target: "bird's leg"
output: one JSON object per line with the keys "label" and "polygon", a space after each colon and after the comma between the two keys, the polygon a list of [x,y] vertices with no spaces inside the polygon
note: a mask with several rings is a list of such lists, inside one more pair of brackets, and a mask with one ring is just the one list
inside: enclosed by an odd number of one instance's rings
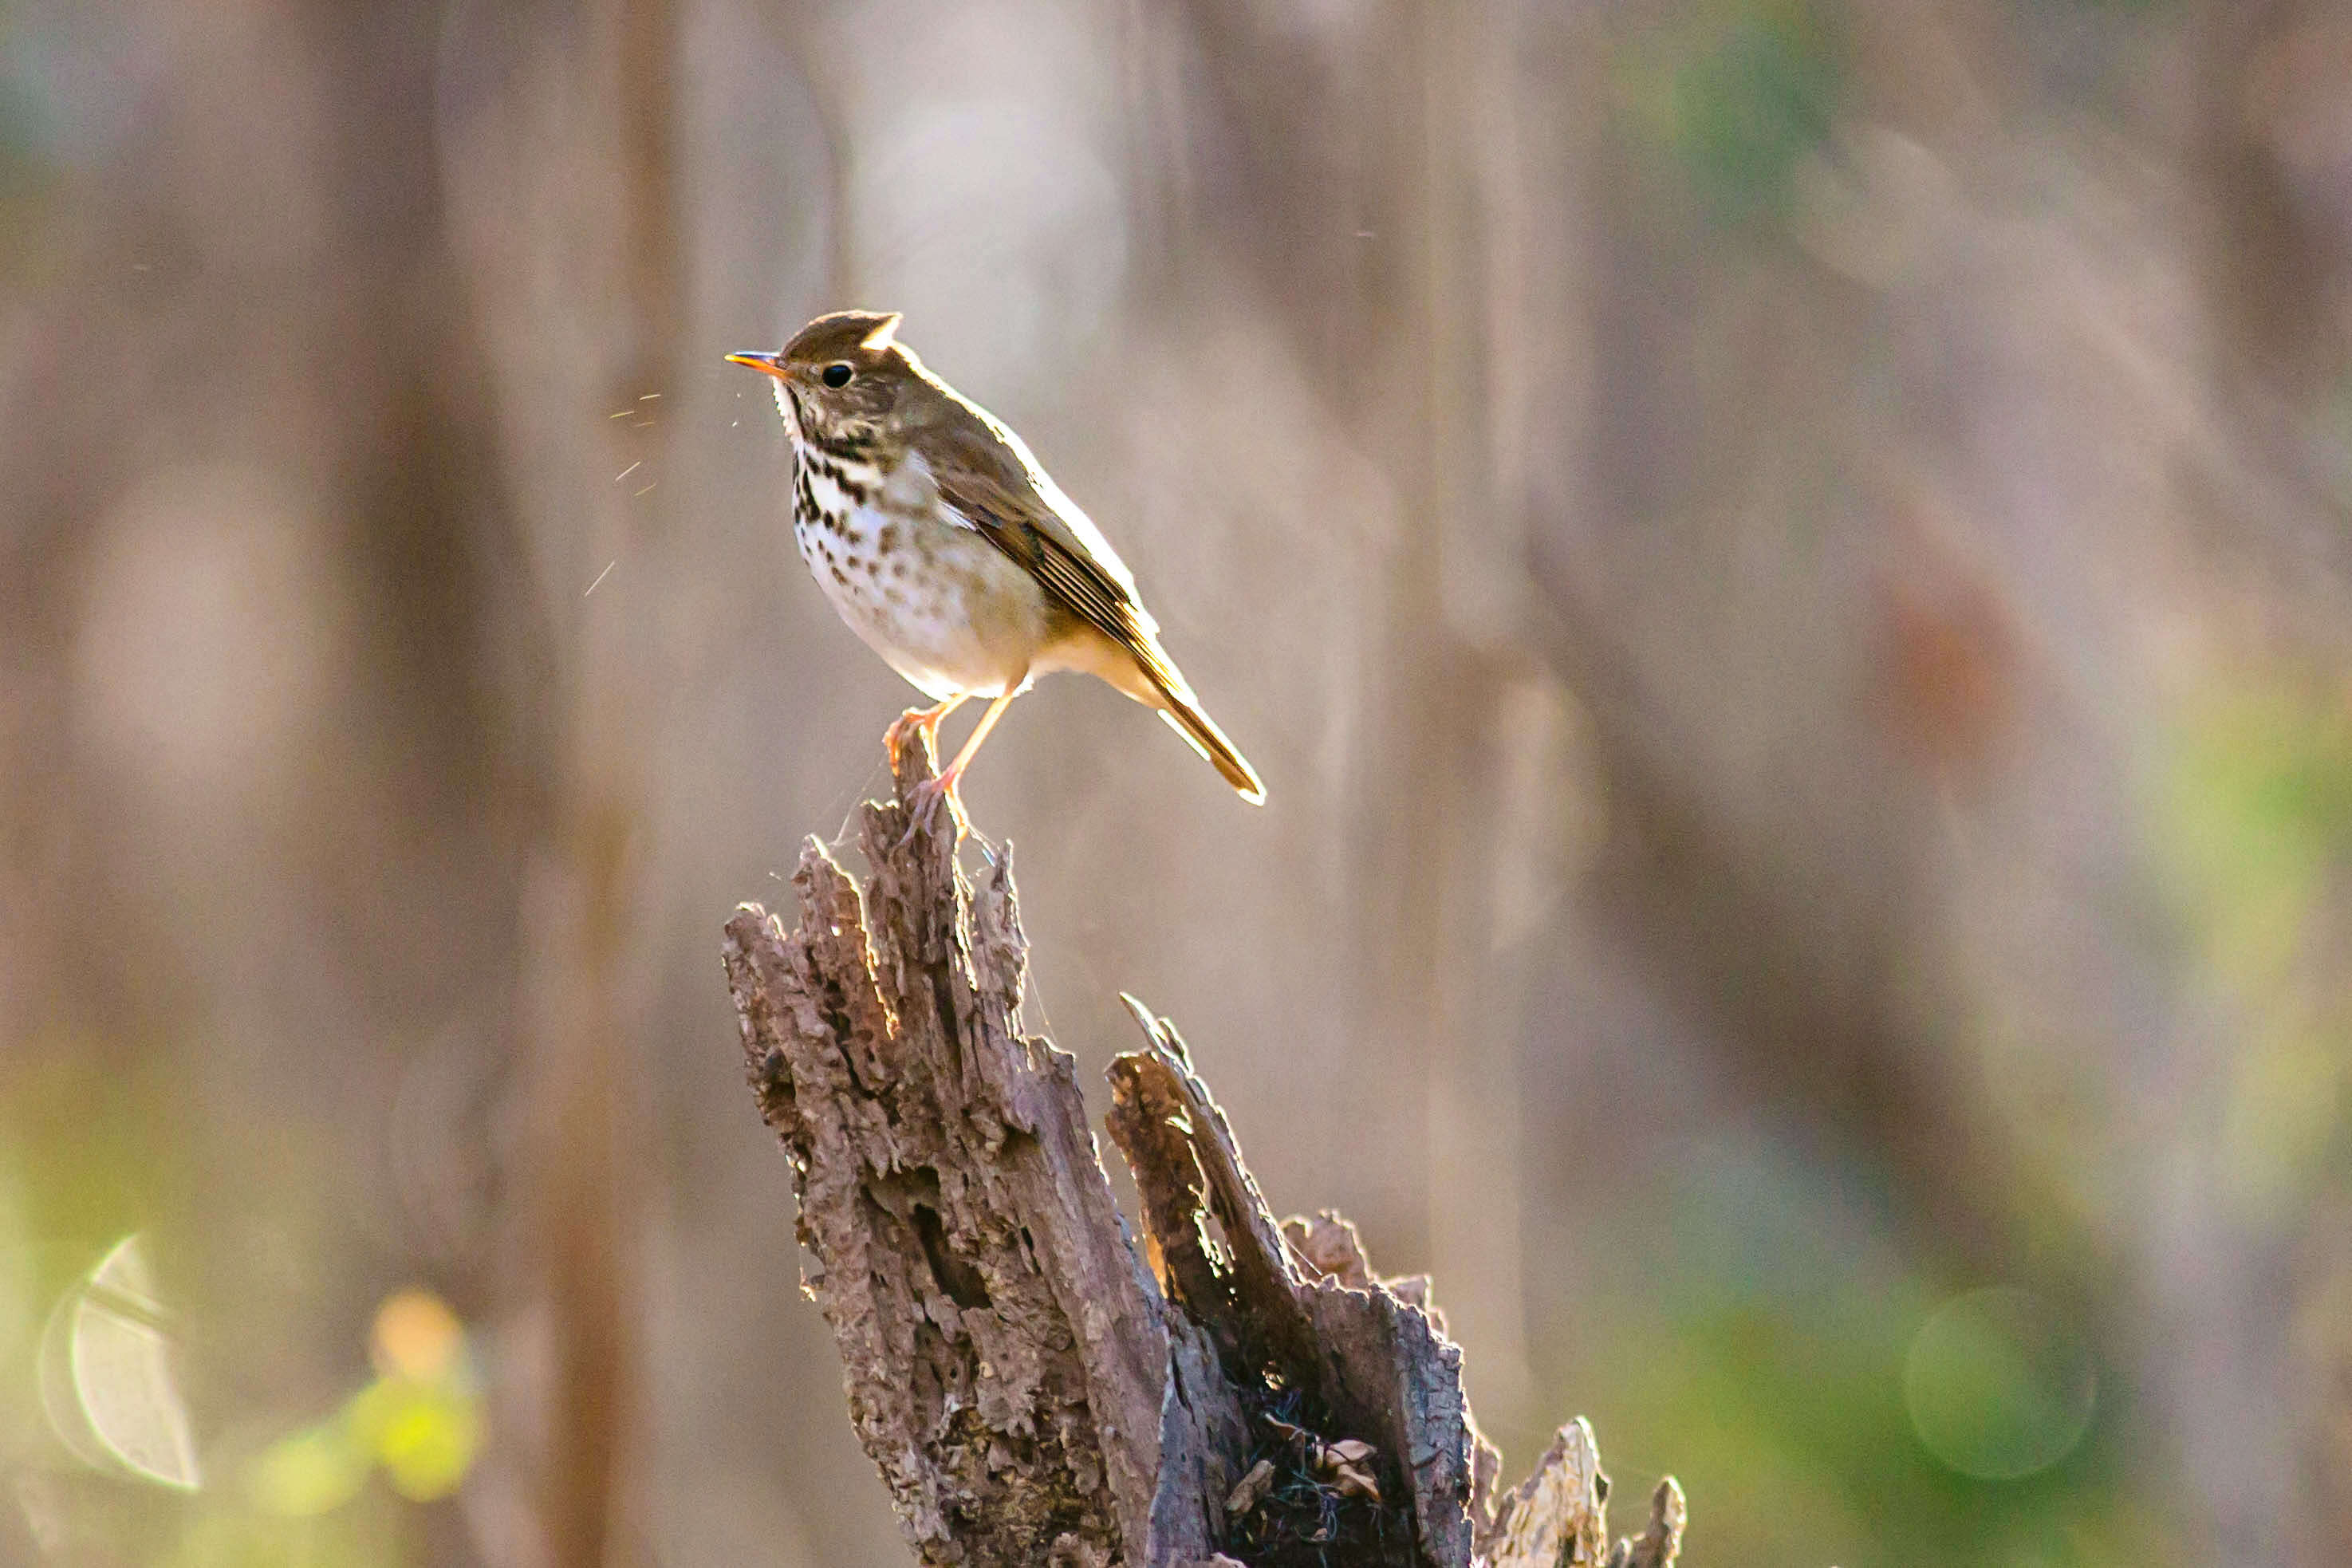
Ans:
{"label": "bird's leg", "polygon": [[1018,687],[995,698],[951,763],[933,779],[917,786],[908,798],[910,812],[928,811],[934,803],[944,800],[955,824],[958,843],[968,835],[971,827],[957,794],[957,786],[978,750],[1013,700],[1025,688]]}
{"label": "bird's leg", "polygon": [[949,698],[928,709],[908,709],[886,731],[886,747],[894,778],[899,771],[903,750],[910,734],[918,735],[935,752],[938,729],[942,721],[968,700],[968,694],[959,694]]}
{"label": "bird's leg", "polygon": [[1015,689],[1005,692],[994,699],[951,763],[940,774],[940,781],[952,795],[955,783],[967,770],[981,746],[1011,702],[1023,689]]}

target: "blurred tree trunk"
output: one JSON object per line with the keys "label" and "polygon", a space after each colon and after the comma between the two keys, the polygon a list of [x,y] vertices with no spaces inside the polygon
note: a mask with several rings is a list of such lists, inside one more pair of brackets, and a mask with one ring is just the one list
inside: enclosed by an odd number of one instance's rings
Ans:
{"label": "blurred tree trunk", "polygon": [[[1195,136],[1218,147],[1216,199],[1144,185],[1144,222],[1213,235],[1277,306],[1297,337],[1296,354],[1360,450],[1385,454],[1401,515],[1364,604],[1362,714],[1346,773],[1351,914],[1361,966],[1351,1050],[1365,1070],[1333,1087],[1343,1123],[1390,1147],[1427,1149],[1427,1159],[1367,1173],[1385,1187],[1369,1205],[1380,1227],[1395,1227],[1459,1289],[1489,1384],[1487,1419],[1510,1439],[1541,1441],[1543,1427],[1521,1397],[1527,1387],[1517,1192],[1516,1173],[1526,928],[1496,923],[1496,892],[1548,876],[1568,738],[1549,676],[1523,653],[1529,604],[1519,509],[1501,503],[1498,486],[1518,360],[1492,352],[1528,297],[1500,283],[1519,255],[1497,229],[1517,208],[1496,198],[1514,153],[1514,115],[1532,104],[1512,57],[1528,29],[1506,11],[1391,0],[1323,35],[1285,26],[1260,6],[1193,0],[1181,7],[1195,50],[1216,66],[1195,79]],[[1488,1222],[1470,1228],[1451,1222],[1475,1192]]]}
{"label": "blurred tree trunk", "polygon": [[[2265,623],[2250,637],[2259,658],[2313,668],[2332,707],[2352,665],[2352,499],[2343,463],[2343,401],[2352,363],[2352,120],[2344,111],[2352,71],[2352,6],[2342,0],[2203,0],[2182,23],[2200,67],[2184,119],[2182,170],[2202,223],[2186,238],[2207,336],[2207,411],[2213,423],[2185,508],[2201,531],[2219,599],[2233,578],[2258,582]],[[2249,1560],[2328,1565],[2352,1559],[2352,1258],[2346,1247],[2341,1179],[2310,1186],[2291,1222],[2236,1200],[2221,1183],[2152,1208],[2144,1287],[2158,1332],[2200,1342],[2197,1355],[2154,1357],[2179,1447],[2223,1541],[2246,1543]],[[2242,1094],[2250,1062],[2268,1047],[2263,1024],[2247,1016],[2226,1039],[2206,1039],[2194,1068],[2200,1101]],[[2352,910],[2339,886],[2304,914],[2302,938],[2319,989],[2341,995],[2345,936]],[[2226,1172],[2227,1137],[2186,1106],[2178,1120],[2179,1144]]]}
{"label": "blurred tree trunk", "polygon": [[660,479],[682,286],[675,227],[676,17],[668,0],[613,0],[583,14],[545,5],[461,11],[455,48],[463,51],[445,99],[445,160],[476,305],[494,354],[509,488],[531,531],[536,590],[561,644],[556,827],[534,866],[535,923],[541,940],[527,978],[531,1138],[520,1216],[536,1240],[519,1255],[526,1319],[543,1313],[544,1376],[536,1485],[543,1563],[605,1563],[634,1533],[633,1439],[644,1395],[638,1346],[646,1110],[638,1037],[646,1000],[634,975],[651,710],[666,663],[645,613],[627,614],[621,594],[593,595],[605,572],[629,570],[651,591]]}

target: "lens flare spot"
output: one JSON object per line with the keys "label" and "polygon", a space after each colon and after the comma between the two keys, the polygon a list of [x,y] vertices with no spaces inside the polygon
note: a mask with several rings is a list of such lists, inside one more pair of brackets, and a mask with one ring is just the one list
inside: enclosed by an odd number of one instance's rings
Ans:
{"label": "lens flare spot", "polygon": [[354,1497],[367,1479],[373,1458],[355,1443],[343,1423],[331,1422],[299,1432],[272,1445],[254,1459],[247,1479],[248,1491],[260,1511],[281,1518],[308,1519],[328,1514]]}
{"label": "lens flare spot", "polygon": [[437,1296],[420,1289],[409,1289],[389,1298],[380,1306],[374,1321],[371,1342],[372,1358],[379,1374],[432,1381],[446,1378],[455,1369],[465,1344],[464,1331],[457,1316]]}
{"label": "lens flare spot", "polygon": [[355,1398],[348,1412],[352,1430],[362,1437],[393,1489],[414,1501],[429,1501],[450,1494],[460,1485],[478,1453],[482,1434],[478,1400],[470,1387],[453,1381],[426,1383],[404,1379],[384,1379],[373,1384]]}
{"label": "lens flare spot", "polygon": [[2089,1428],[2096,1401],[2096,1373],[2088,1352],[2053,1308],[2031,1292],[2011,1287],[1992,1287],[1955,1297],[1933,1312],[1912,1341],[1903,1374],[1906,1410],[1920,1443],[1941,1463],[1962,1475],[1983,1480],[2016,1479],[2046,1469],[2073,1451]]}
{"label": "lens flare spot", "polygon": [[167,1310],[158,1302],[139,1235],[121,1241],[56,1307],[45,1330],[39,1356],[42,1405],[53,1432],[70,1452],[95,1468],[116,1470],[173,1489],[194,1491],[202,1484],[186,1412],[172,1367]]}

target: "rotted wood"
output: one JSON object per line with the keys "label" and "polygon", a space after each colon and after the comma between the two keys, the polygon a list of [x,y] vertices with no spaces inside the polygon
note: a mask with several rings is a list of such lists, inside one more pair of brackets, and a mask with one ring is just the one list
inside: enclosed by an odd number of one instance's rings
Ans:
{"label": "rotted wood", "polygon": [[1529,1479],[1506,1495],[1460,1389],[1460,1358],[1422,1279],[1377,1279],[1351,1227],[1335,1215],[1276,1221],[1173,1026],[1130,1000],[1146,1041],[1112,1064],[1109,1127],[1143,1196],[1141,1247],[1131,1237],[1097,1155],[1072,1058],[1018,1027],[1027,958],[1007,852],[987,850],[976,881],[961,870],[946,815],[905,805],[935,764],[919,744],[899,758],[897,799],[865,805],[859,840],[870,871],[862,888],[812,838],[796,868],[797,926],[746,904],[728,923],[724,953],[752,1089],[793,1170],[806,1289],[824,1311],[843,1359],[851,1422],[889,1489],[908,1543],[925,1564],[1002,1568],[1411,1565],[1414,1568],[1668,1568],[1680,1546],[1682,1495],[1664,1482],[1644,1534],[1606,1548],[1605,1484],[1589,1428],[1570,1422]]}

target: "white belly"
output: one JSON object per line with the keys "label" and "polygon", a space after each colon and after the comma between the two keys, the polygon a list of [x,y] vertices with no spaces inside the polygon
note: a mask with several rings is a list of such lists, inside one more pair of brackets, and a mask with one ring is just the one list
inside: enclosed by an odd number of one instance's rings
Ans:
{"label": "white belly", "polygon": [[802,557],[845,623],[898,672],[934,701],[956,696],[996,696],[1023,685],[1048,633],[1044,593],[1025,572],[975,531],[935,521],[917,523],[899,512],[856,505],[835,530],[798,523],[794,533]]}

